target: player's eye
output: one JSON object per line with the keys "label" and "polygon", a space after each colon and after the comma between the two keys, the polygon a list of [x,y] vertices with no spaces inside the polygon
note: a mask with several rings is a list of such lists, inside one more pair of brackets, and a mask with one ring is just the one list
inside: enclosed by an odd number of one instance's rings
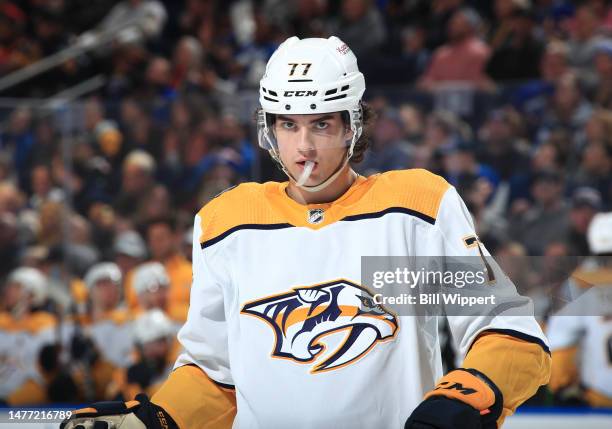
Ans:
{"label": "player's eye", "polygon": [[281,122],[281,128],[288,130],[291,130],[295,128],[295,123],[287,121],[285,121]]}
{"label": "player's eye", "polygon": [[324,121],[320,121],[315,124],[315,128],[318,130],[324,130],[328,128],[329,127],[329,123]]}

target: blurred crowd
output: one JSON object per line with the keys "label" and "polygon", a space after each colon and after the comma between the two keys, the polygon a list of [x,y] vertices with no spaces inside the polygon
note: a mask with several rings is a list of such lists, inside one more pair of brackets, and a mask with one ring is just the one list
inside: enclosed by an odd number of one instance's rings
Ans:
{"label": "blurred crowd", "polygon": [[[30,101],[48,98],[94,76],[104,75],[104,86],[59,110],[34,102],[0,106],[0,281],[0,398],[11,404],[84,401],[133,397],[135,391],[153,389],[170,369],[178,350],[174,335],[187,314],[191,276],[192,220],[198,209],[222,190],[244,181],[285,180],[283,175],[257,146],[251,118],[257,101],[256,89],[270,55],[287,36],[316,37],[338,36],[354,50],[367,81],[366,101],[377,111],[369,152],[356,169],[364,176],[393,169],[428,168],[456,186],[474,217],[478,234],[493,255],[516,257],[573,258],[591,255],[586,233],[595,214],[612,209],[612,2],[603,0],[566,1],[562,0],[242,0],[226,1],[88,0],[0,0],[0,79],[63,49],[78,47],[82,51],[56,67],[1,92],[0,96],[27,97]],[[565,279],[552,273],[555,288]]]}

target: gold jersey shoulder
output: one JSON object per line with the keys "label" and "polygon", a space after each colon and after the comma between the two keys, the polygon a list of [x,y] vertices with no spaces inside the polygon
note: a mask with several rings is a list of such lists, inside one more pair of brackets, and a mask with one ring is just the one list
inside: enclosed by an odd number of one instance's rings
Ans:
{"label": "gold jersey shoulder", "polygon": [[[295,226],[319,229],[337,221],[357,220],[361,218],[377,217],[389,212],[405,212],[434,224],[443,195],[450,186],[443,178],[423,169],[393,171],[374,175],[367,178],[360,177],[346,193],[332,203],[302,205],[290,199],[285,193],[287,183],[269,182],[263,184],[255,183],[244,183],[224,192],[205,205],[198,213],[201,223],[200,243],[214,243],[238,229],[276,229]],[[325,211],[324,221],[315,225],[307,223],[307,211],[318,209]]]}
{"label": "gold jersey shoulder", "polygon": [[[381,211],[392,208],[402,208],[421,215],[435,221],[442,198],[450,186],[443,178],[424,169],[408,169],[391,171],[377,175],[372,190],[371,202],[365,197],[362,212]],[[374,207],[367,207],[373,202]]]}

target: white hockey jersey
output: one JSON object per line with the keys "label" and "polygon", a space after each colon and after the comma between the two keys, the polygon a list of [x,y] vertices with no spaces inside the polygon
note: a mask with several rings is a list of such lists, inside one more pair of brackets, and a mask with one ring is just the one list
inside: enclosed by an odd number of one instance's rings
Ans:
{"label": "white hockey jersey", "polygon": [[[188,319],[178,336],[185,350],[174,367],[195,363],[218,385],[235,387],[238,408],[233,428],[399,428],[442,374],[436,317],[399,316],[387,310],[366,312],[359,310],[364,298],[373,293],[361,284],[361,256],[449,255],[478,256],[481,248],[467,245],[464,239],[475,235],[470,215],[454,188],[441,178],[423,170],[405,170],[358,178],[348,191],[333,203],[302,205],[286,196],[287,183],[243,184],[211,200],[196,216],[194,230],[193,265],[194,278]],[[459,352],[464,356],[479,333],[490,329],[548,346],[534,317],[507,316],[502,308],[495,317],[456,316],[447,318]]]}

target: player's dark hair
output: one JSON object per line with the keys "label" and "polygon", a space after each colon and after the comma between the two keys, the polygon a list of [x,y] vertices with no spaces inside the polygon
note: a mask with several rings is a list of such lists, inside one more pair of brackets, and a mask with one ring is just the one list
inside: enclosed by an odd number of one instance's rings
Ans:
{"label": "player's dark hair", "polygon": [[[362,134],[356,142],[353,151],[353,155],[351,158],[351,163],[359,163],[363,160],[365,152],[369,145],[373,126],[377,115],[373,107],[364,101],[360,102],[362,114],[361,120],[362,122]],[[350,120],[348,112],[342,112],[342,118],[346,126],[350,127]]]}

